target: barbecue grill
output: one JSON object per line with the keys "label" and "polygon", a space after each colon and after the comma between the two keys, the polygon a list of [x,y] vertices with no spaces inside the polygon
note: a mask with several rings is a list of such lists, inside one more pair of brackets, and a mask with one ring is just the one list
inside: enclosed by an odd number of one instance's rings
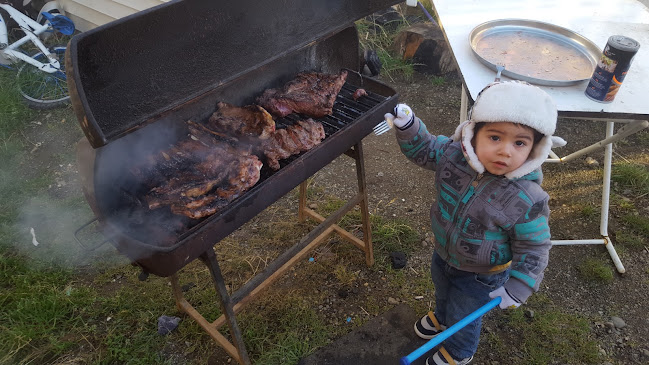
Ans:
{"label": "barbecue grill", "polygon": [[[74,110],[86,137],[78,145],[78,162],[85,195],[107,240],[147,273],[170,278],[178,307],[192,317],[240,364],[250,363],[234,315],[263,288],[332,233],[336,232],[363,250],[368,266],[373,262],[361,141],[397,102],[397,93],[391,88],[358,72],[361,67],[358,36],[353,21],[395,4],[394,0],[276,1],[185,1],[170,2],[118,20],[74,37],[65,56],[69,87]],[[347,81],[338,95],[331,115],[315,119],[323,124],[326,136],[322,143],[308,151],[280,161],[281,168],[274,172],[264,165],[258,183],[212,216],[196,220],[173,214],[167,209],[148,210],[141,200],[142,184],[128,172],[139,160],[182,137],[185,120],[205,121],[220,101],[242,106],[252,104],[265,89],[280,87],[302,70],[337,74],[342,68],[348,71]],[[227,292],[213,248],[217,243],[300,184],[299,219],[310,217],[321,223],[294,246],[282,254],[263,271],[230,296]],[[355,159],[359,192],[340,209],[326,218],[307,208],[305,180],[344,153]],[[178,283],[177,271],[199,257],[210,270],[224,314],[211,324],[183,298]],[[363,240],[334,224],[356,205],[360,206],[363,219]],[[278,129],[293,124],[300,116],[293,114],[276,120]],[[217,331],[227,321],[233,344]],[[352,96],[359,87],[368,93],[357,100]]]}

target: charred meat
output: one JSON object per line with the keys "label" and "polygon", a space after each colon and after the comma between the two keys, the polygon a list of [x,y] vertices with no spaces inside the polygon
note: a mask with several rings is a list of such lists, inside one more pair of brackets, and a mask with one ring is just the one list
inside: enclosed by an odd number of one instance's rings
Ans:
{"label": "charred meat", "polygon": [[150,183],[150,188],[145,197],[149,209],[156,209],[168,205],[172,212],[196,219],[211,215],[254,185],[259,180],[262,164],[258,157],[249,153],[249,149],[237,148],[214,139],[205,144],[204,134],[202,140],[190,138],[184,139],[167,149],[156,154],[148,159],[145,166],[132,170],[138,177]]}
{"label": "charred meat", "polygon": [[248,136],[265,139],[275,130],[275,123],[271,115],[263,108],[257,105],[249,105],[241,107],[222,102],[217,103],[217,109],[208,120],[206,127],[215,132],[219,132],[233,137]]}
{"label": "charred meat", "polygon": [[347,71],[343,70],[336,75],[313,72],[306,73],[299,73],[296,78],[290,81],[281,89],[267,89],[257,100],[258,104],[275,116],[284,117],[294,112],[317,118],[326,116],[331,114],[336,97],[347,79]]}
{"label": "charred meat", "polygon": [[368,95],[365,89],[359,88],[353,93],[353,95],[352,96],[355,102],[356,101],[360,98],[360,97]]}
{"label": "charred meat", "polygon": [[262,145],[262,153],[265,155],[268,166],[273,170],[278,170],[280,167],[279,160],[284,159],[292,155],[306,151],[318,144],[325,138],[325,133],[322,124],[310,118],[306,120],[300,120],[293,125],[283,129],[276,130]]}

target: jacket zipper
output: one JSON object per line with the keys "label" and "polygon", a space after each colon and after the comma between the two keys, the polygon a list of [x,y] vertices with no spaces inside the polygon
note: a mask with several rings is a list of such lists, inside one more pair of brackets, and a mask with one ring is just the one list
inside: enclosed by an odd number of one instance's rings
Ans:
{"label": "jacket zipper", "polygon": [[479,185],[479,181],[484,177],[484,173],[479,173],[471,184],[474,188],[475,189]]}
{"label": "jacket zipper", "polygon": [[[474,198],[475,192],[479,184],[480,180],[484,177],[484,173],[479,173],[474,180],[470,184],[465,192],[462,196],[463,199],[472,189],[471,196],[467,201],[462,207],[461,211],[458,211],[456,217],[455,215],[454,219],[459,225],[459,219],[464,216],[470,201]],[[454,235],[458,228],[457,224],[452,225],[454,228],[447,233],[447,241],[451,242],[450,241],[452,236]]]}

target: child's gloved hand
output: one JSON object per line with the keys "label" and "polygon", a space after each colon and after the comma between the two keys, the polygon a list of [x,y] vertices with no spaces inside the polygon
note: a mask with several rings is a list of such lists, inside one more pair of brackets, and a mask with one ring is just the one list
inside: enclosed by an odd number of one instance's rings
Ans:
{"label": "child's gloved hand", "polygon": [[393,125],[402,130],[404,130],[411,126],[414,122],[414,114],[409,106],[405,104],[398,104],[394,110],[394,115],[390,113],[385,113],[384,117],[387,122]]}
{"label": "child's gloved hand", "polygon": [[504,287],[503,285],[497,289],[489,293],[489,297],[493,299],[497,297],[501,297],[503,299],[499,305],[500,309],[513,309],[518,307],[522,304],[510,295]]}

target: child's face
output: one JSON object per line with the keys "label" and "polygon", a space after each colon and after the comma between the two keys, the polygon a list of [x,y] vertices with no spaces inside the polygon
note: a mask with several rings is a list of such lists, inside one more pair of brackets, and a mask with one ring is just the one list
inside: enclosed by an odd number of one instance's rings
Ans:
{"label": "child's face", "polygon": [[479,160],[484,166],[487,171],[495,175],[504,175],[519,168],[527,159],[532,149],[534,142],[534,134],[532,130],[515,123],[505,122],[491,122],[484,125],[477,133],[474,140],[474,149]]}

